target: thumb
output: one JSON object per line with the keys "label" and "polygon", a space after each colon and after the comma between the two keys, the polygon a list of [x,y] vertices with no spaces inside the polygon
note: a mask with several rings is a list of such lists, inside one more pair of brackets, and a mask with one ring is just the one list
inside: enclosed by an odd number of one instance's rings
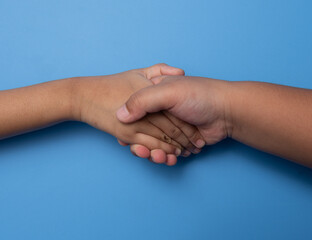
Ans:
{"label": "thumb", "polygon": [[147,113],[156,112],[169,109],[175,105],[175,99],[171,97],[174,94],[171,94],[172,90],[169,86],[165,86],[161,84],[157,85],[153,85],[142,89],[134,93],[122,107],[118,110],[116,114],[118,119],[122,122],[127,123],[133,122],[144,117]]}

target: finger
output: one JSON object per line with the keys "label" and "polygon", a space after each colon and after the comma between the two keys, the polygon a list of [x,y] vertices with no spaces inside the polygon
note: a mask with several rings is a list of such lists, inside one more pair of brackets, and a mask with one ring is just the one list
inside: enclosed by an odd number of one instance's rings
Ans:
{"label": "finger", "polygon": [[[183,149],[183,145],[182,147],[181,144],[176,141],[172,139],[163,131],[159,128],[153,124],[147,121],[141,121],[137,128],[137,132],[140,133],[147,134],[164,142],[174,145],[182,150]],[[162,117],[165,117],[163,114]],[[172,122],[171,125],[173,125]],[[169,119],[168,121],[170,121]]]}
{"label": "finger", "polygon": [[151,151],[151,160],[155,163],[162,164],[167,162],[167,154],[161,149],[155,149]]}
{"label": "finger", "polygon": [[175,155],[171,154],[166,154],[163,150],[159,149],[156,149],[151,151],[151,157],[148,159],[152,162],[160,164],[165,164],[169,166],[172,166],[176,164],[177,162],[177,157]]}
{"label": "finger", "polygon": [[165,79],[166,79],[167,76],[163,75],[162,76],[158,76],[154,77],[151,79],[149,80],[155,85],[160,83]]}
{"label": "finger", "polygon": [[160,76],[156,76],[150,79],[151,82],[155,85],[160,83],[167,79],[171,79],[180,80],[181,78],[181,76],[177,75],[158,75]]}
{"label": "finger", "polygon": [[[170,119],[166,117],[166,115],[160,112],[161,113],[156,113],[148,114],[146,117],[147,120],[166,134],[172,139],[174,140],[190,151],[193,151],[196,147],[190,141],[184,133],[184,132],[179,129]],[[185,123],[185,125],[190,125],[186,123]]]}
{"label": "finger", "polygon": [[130,146],[130,150],[134,155],[139,157],[142,158],[149,158],[151,156],[150,151],[148,148],[142,145],[136,144],[134,144]]}
{"label": "finger", "polygon": [[181,154],[181,149],[171,144],[170,144],[163,142],[156,138],[142,133],[136,133],[134,139],[134,141],[138,144],[143,145],[149,149],[161,149],[167,153],[168,154],[174,154],[178,156]]}
{"label": "finger", "polygon": [[[118,119],[122,122],[129,123],[137,120],[145,116],[147,112],[151,113],[152,112],[157,112],[161,110],[165,110],[169,109],[175,105],[179,100],[175,98],[173,93],[174,89],[163,84],[159,84],[157,85],[153,85],[142,89],[134,93],[122,107],[118,110],[116,114]],[[157,101],[154,100],[157,99]]]}
{"label": "finger", "polygon": [[124,142],[121,140],[117,139],[118,143],[123,146],[128,146],[129,144],[125,142]]}
{"label": "finger", "polygon": [[181,154],[182,152],[182,151],[186,150],[185,149],[181,144],[177,142],[173,139],[169,138],[171,139],[170,144],[175,146],[181,150]]}
{"label": "finger", "polygon": [[144,74],[147,79],[150,79],[157,76],[164,75],[185,75],[184,70],[182,70],[182,69],[170,66],[164,63],[159,63],[161,64],[156,64],[152,66],[146,68],[140,69]]}
{"label": "finger", "polygon": [[200,148],[196,148],[194,151],[195,154],[197,154],[201,152],[201,149]]}
{"label": "finger", "polygon": [[186,157],[187,157],[191,155],[191,152],[187,150],[183,150],[185,151],[182,151],[181,156]]}
{"label": "finger", "polygon": [[177,118],[167,111],[163,111],[164,114],[181,130],[192,143],[193,144],[198,148],[201,148],[206,145],[205,144],[204,138],[201,135],[196,127],[185,122]]}
{"label": "finger", "polygon": [[177,162],[177,157],[175,155],[169,154],[167,156],[167,160],[166,165],[170,166],[174,166]]}

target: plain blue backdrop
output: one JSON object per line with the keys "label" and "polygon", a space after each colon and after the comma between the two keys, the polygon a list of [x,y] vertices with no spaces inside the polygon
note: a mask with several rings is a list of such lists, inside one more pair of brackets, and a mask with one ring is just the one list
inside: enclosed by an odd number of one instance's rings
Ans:
{"label": "plain blue backdrop", "polygon": [[[0,239],[78,239],[278,239],[312,239],[312,171],[308,169],[253,149],[231,140],[206,148],[202,154],[186,159],[182,158],[176,167],[157,166],[144,159],[135,158],[126,147],[119,146],[114,137],[81,123],[69,122],[46,129],[0,141]],[[8,89],[65,77],[110,74],[162,62],[183,68],[187,74],[233,80],[255,80],[312,88],[312,1],[226,0],[175,0],[140,1],[136,0],[0,0],[0,64],[1,68],[0,89]]]}

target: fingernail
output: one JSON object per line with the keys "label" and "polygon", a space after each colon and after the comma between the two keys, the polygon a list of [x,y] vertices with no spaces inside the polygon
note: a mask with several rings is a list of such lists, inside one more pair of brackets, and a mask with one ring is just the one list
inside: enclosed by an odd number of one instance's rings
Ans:
{"label": "fingernail", "polygon": [[125,104],[120,108],[119,109],[116,114],[118,119],[121,120],[126,120],[129,116],[130,115],[128,110]]}
{"label": "fingernail", "polygon": [[181,154],[181,149],[177,148],[175,151],[175,155],[178,156]]}
{"label": "fingernail", "polygon": [[190,151],[186,150],[185,149],[182,153],[183,158],[184,157],[188,157],[191,153]]}
{"label": "fingernail", "polygon": [[205,146],[205,141],[204,141],[201,139],[200,139],[196,141],[196,147],[201,148]]}
{"label": "fingernail", "polygon": [[194,148],[194,153],[197,154],[202,150],[198,148],[196,148],[195,150]]}
{"label": "fingernail", "polygon": [[155,164],[155,161],[153,157],[151,157],[151,159]]}

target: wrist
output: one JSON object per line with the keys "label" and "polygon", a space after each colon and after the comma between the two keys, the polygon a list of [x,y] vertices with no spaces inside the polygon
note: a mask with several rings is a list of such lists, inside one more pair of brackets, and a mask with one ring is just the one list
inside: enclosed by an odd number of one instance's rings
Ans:
{"label": "wrist", "polygon": [[233,82],[229,82],[229,91],[227,95],[227,109],[226,111],[227,115],[226,120],[227,118],[227,126],[229,137],[236,140],[240,140],[241,131],[242,131],[244,124],[245,113],[250,112],[249,108],[249,104],[251,100],[248,96],[250,90],[248,87],[248,82],[235,81]]}
{"label": "wrist", "polygon": [[77,121],[82,121],[81,118],[82,106],[83,86],[83,77],[72,77],[65,80],[69,83],[67,88],[69,99],[69,109],[68,111],[70,115],[70,120]]}
{"label": "wrist", "polygon": [[233,120],[233,101],[235,89],[233,82],[229,81],[216,79],[206,78],[206,85],[204,89],[205,94],[205,106],[209,106],[210,111],[208,111],[208,115],[206,117],[208,120],[208,126],[216,131],[209,134],[216,134],[216,137],[219,141],[226,138],[232,138],[234,127],[235,129],[235,123]]}
{"label": "wrist", "polygon": [[233,111],[235,111],[235,110],[234,106],[236,102],[235,99],[235,93],[234,95],[235,89],[234,82],[226,81],[226,90],[224,94],[224,119],[224,124],[226,133],[228,138],[232,138],[233,136],[233,132],[235,128],[235,122],[233,116]]}
{"label": "wrist", "polygon": [[74,99],[75,93],[75,78],[65,78],[67,79],[63,79],[52,81],[53,85],[50,86],[55,86],[53,91],[56,93],[56,99],[55,103],[59,112],[60,120],[62,121],[66,121],[77,120],[78,112],[79,109],[77,108],[75,98]]}
{"label": "wrist", "polygon": [[[94,108],[96,108],[98,104],[94,104],[94,99],[100,94],[105,96],[109,94],[108,89],[109,91],[108,83],[105,76],[100,76],[96,77],[74,77],[69,79],[70,83],[70,103],[71,101],[70,107],[71,119],[75,121],[79,121],[84,122],[90,124],[90,112],[93,112]],[[101,111],[105,103],[110,104],[106,101],[101,103]]]}

